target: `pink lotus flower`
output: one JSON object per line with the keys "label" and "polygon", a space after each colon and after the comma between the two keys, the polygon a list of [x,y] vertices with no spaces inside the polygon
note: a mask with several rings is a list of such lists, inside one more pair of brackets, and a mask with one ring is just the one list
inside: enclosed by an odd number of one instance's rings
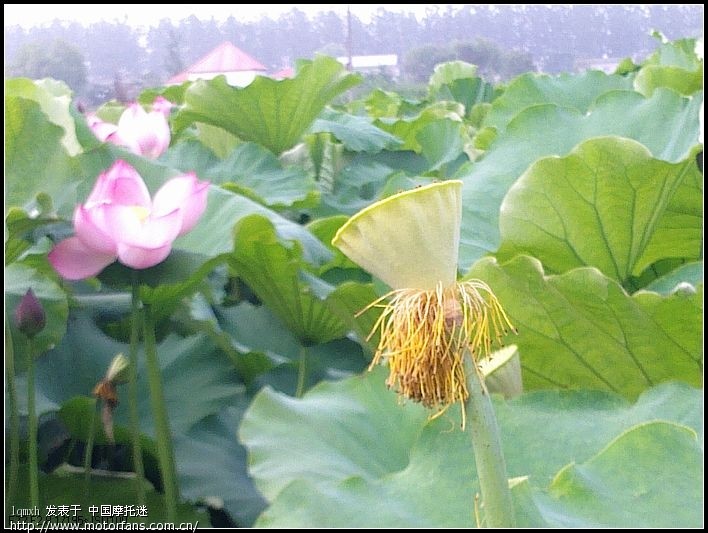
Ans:
{"label": "pink lotus flower", "polygon": [[162,262],[170,253],[173,241],[193,228],[205,210],[209,181],[199,181],[193,172],[170,179],[160,188],[152,199],[142,178],[128,163],[119,160],[107,171],[100,174],[94,187],[86,202],[75,209],[73,220],[76,235],[58,243],[47,256],[56,271],[65,279],[76,280],[94,276],[117,259],[122,264],[137,269],[144,269]]}
{"label": "pink lotus flower", "polygon": [[139,103],[130,104],[122,114],[117,125],[103,121],[94,114],[87,115],[87,121],[88,125],[99,140],[126,147],[133,153],[150,158],[157,158],[169,147],[170,139],[170,129],[167,121],[172,105],[169,101],[158,95],[153,104],[153,111],[147,113]]}

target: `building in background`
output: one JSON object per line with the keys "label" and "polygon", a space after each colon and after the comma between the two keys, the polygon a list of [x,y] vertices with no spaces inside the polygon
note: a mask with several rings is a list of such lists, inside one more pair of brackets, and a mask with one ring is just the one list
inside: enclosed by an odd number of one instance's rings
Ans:
{"label": "building in background", "polygon": [[174,85],[189,81],[193,81],[202,79],[207,80],[212,79],[220,75],[224,75],[231,86],[242,87],[249,85],[257,75],[264,75],[267,69],[263,64],[248,54],[227,41],[218,46],[195,63],[167,81],[167,85]]}
{"label": "building in background", "polygon": [[[397,54],[379,54],[375,55],[355,55],[351,57],[351,70],[359,72],[373,74],[385,74],[392,77],[396,77],[399,75],[398,58]],[[340,63],[347,67],[349,63],[349,56],[336,57]]]}
{"label": "building in background", "polygon": [[600,70],[608,74],[614,73],[622,60],[622,58],[612,58],[605,57],[601,58],[579,59],[574,62],[575,70],[579,72],[587,70]]}

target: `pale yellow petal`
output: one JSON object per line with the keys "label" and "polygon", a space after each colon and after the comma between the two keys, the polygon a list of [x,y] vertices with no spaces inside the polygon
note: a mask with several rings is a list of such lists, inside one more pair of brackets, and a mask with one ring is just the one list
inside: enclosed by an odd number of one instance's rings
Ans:
{"label": "pale yellow petal", "polygon": [[434,289],[441,281],[444,286],[451,286],[456,280],[461,217],[461,181],[453,180],[428,185],[393,195],[368,207],[356,214],[339,229],[332,243],[357,264],[395,289],[405,288]]}

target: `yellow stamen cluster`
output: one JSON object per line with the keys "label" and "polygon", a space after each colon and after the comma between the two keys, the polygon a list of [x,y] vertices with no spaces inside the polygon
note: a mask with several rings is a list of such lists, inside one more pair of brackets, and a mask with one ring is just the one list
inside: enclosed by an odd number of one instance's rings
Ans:
{"label": "yellow stamen cluster", "polygon": [[387,385],[406,397],[429,407],[439,409],[438,415],[454,402],[464,402],[468,396],[463,357],[467,349],[476,361],[489,356],[492,350],[492,333],[500,344],[503,335],[514,329],[496,297],[483,281],[471,280],[457,283],[445,289],[440,283],[435,290],[407,289],[394,290],[366,308],[382,307],[383,311],[375,325],[369,338],[376,332],[380,331],[380,341],[371,368],[384,358],[388,360],[390,372]]}

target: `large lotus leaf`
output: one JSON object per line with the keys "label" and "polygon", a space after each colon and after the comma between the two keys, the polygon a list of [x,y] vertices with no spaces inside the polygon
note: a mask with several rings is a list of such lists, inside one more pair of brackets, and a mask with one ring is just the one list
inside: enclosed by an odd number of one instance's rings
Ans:
{"label": "large lotus leaf", "polygon": [[[272,504],[262,515],[256,525],[274,527],[385,527],[474,527],[473,501],[478,489],[470,436],[459,430],[459,410],[456,406],[434,421],[428,421],[423,410],[415,404],[400,405],[384,384],[384,369],[336,383],[320,384],[299,401],[264,388],[246,413],[239,435],[249,451],[250,470],[258,487]],[[595,391],[534,392],[509,401],[494,398],[510,477],[526,476],[535,490],[546,489],[558,471],[570,462],[587,462],[622,433],[647,421],[664,420],[699,429],[702,422],[700,391],[682,384],[665,384],[647,392],[633,405],[610,393]],[[700,461],[682,459],[675,467],[686,472],[700,469]],[[651,487],[667,499],[671,487],[656,485]],[[533,524],[527,508],[519,523]],[[651,449],[656,454],[671,455],[671,449]],[[617,481],[612,487],[618,490],[633,489]],[[700,483],[690,485],[694,492]]]}
{"label": "large lotus leaf", "polygon": [[644,64],[654,64],[668,66],[673,66],[689,70],[694,70],[702,64],[703,60],[697,53],[702,47],[702,43],[693,38],[680,39],[673,41],[668,41],[660,33],[656,33],[652,36],[661,41],[661,44],[653,54],[646,60]]}
{"label": "large lotus leaf", "polygon": [[703,463],[703,450],[693,430],[665,422],[650,422],[635,427],[620,436],[594,457],[582,464],[571,464],[559,472],[549,489],[549,498],[541,505],[542,513],[552,527],[571,528],[580,526],[591,527],[658,528],[696,527],[703,522],[703,477],[701,468],[690,468]]}
{"label": "large lotus leaf", "polygon": [[278,155],[295,145],[303,134],[327,104],[337,96],[358,83],[361,77],[349,73],[333,58],[321,56],[312,61],[304,62],[294,78],[277,81],[260,75],[246,88],[236,88],[227,84],[225,77],[218,77],[212,80],[195,82],[187,90],[184,97],[185,105],[175,118],[175,125],[179,131],[193,122],[200,122],[220,127],[244,140],[257,142]]}
{"label": "large lotus leaf", "polygon": [[402,143],[398,138],[374,126],[370,119],[341,112],[330,109],[325,109],[320,116],[309,128],[310,133],[328,132],[333,134],[349,150],[357,152],[378,152],[388,147],[394,147]]}
{"label": "large lotus leaf", "polygon": [[[246,445],[249,453],[249,470],[261,492],[271,502],[290,481],[299,478],[309,478],[315,481],[337,481],[353,476],[376,478],[405,468],[409,460],[409,453],[426,420],[426,410],[416,405],[409,405],[401,410],[396,395],[386,390],[384,383],[385,373],[382,368],[369,376],[359,376],[337,382],[323,382],[314,387],[300,400],[265,387],[256,397],[245,415],[239,431],[240,440]],[[288,442],[287,458],[280,454],[273,444]]]}
{"label": "large lotus leaf", "polygon": [[[366,481],[358,477],[352,477],[339,483],[316,483],[298,478],[285,488],[274,502],[260,517],[255,526],[263,528],[320,527],[418,528],[463,527],[468,528],[477,526],[477,519],[470,504],[477,494],[468,489],[460,491],[460,478],[452,478],[449,483],[439,482],[424,484],[425,478],[413,479],[421,489],[414,494],[408,494],[399,486],[408,480],[392,485],[386,482]],[[527,481],[523,480],[512,487],[512,496],[515,509],[517,527],[546,527],[549,523],[543,519]],[[443,501],[432,500],[426,490],[456,495]],[[435,473],[434,466],[429,471]]]}
{"label": "large lotus leaf", "polygon": [[649,96],[658,88],[669,88],[683,95],[691,95],[703,89],[703,66],[692,72],[677,67],[654,65],[648,65],[640,69],[636,77],[634,84],[637,91]]}
{"label": "large lotus leaf", "polygon": [[220,160],[214,152],[199,140],[193,139],[186,139],[172,145],[159,159],[159,162],[173,168],[178,169],[184,172],[194,172],[200,179],[206,179],[206,173],[214,166],[218,164]]}
{"label": "large lotus leaf", "polygon": [[175,440],[175,451],[178,467],[181,496],[192,501],[208,501],[213,505],[217,501],[223,502],[223,507],[239,527],[250,527],[265,506],[265,501],[255,488],[252,480],[247,474],[246,451],[234,436],[246,404],[245,396],[238,406],[227,407],[216,414],[210,415],[193,426],[186,434],[178,436]]}
{"label": "large lotus leaf", "polygon": [[195,228],[175,241],[175,248],[205,255],[209,257],[231,250],[233,245],[232,233],[234,225],[243,217],[253,214],[258,214],[270,220],[277,230],[278,234],[285,239],[297,239],[302,245],[305,257],[314,262],[330,256],[329,251],[302,227],[278,215],[272,211],[242,196],[211,186],[206,211]]}
{"label": "large lotus leaf", "polygon": [[647,149],[635,141],[613,137],[591,139],[580,144],[567,156],[562,158],[552,157],[537,161],[511,187],[501,206],[500,227],[502,243],[496,257],[503,260],[518,254],[527,254],[538,258],[548,270],[559,273],[581,266],[594,266],[608,276],[622,283],[659,259],[681,256],[688,245],[685,240],[693,240],[692,227],[677,229],[671,236],[664,232],[667,242],[654,242],[652,254],[646,256],[647,248],[675,192],[691,172],[697,172],[693,156],[680,163],[673,164],[652,158]]}
{"label": "large lotus leaf", "polygon": [[385,151],[375,155],[361,153],[357,154],[349,161],[344,162],[341,169],[331,174],[330,182],[320,182],[325,188],[322,198],[322,204],[318,209],[317,216],[329,216],[343,213],[351,215],[362,209],[380,197],[388,181],[397,175],[419,175],[428,169],[429,164],[424,157],[409,151]]}
{"label": "large lotus leaf", "polygon": [[422,148],[417,137],[421,130],[433,122],[448,120],[454,122],[461,123],[464,115],[464,106],[456,102],[448,102],[437,102],[429,105],[415,115],[398,118],[379,118],[375,123],[379,128],[392,134],[403,140],[403,144],[398,147],[399,150],[411,150],[417,153],[421,152]]}
{"label": "large lotus leaf", "polygon": [[500,205],[509,188],[536,159],[552,155],[565,155],[577,144],[592,137],[607,135],[615,135],[634,139],[648,148],[654,158],[674,162],[684,160],[698,141],[700,97],[684,98],[669,90],[659,89],[648,99],[635,92],[615,91],[601,95],[587,114],[549,104],[533,106],[519,113],[509,124],[506,129],[493,143],[482,159],[462,168],[456,175],[464,181],[463,194],[463,222],[461,236],[460,264],[465,268],[487,253],[496,250],[499,244],[498,220]]}
{"label": "large lotus leaf", "polygon": [[528,73],[514,79],[499,97],[495,99],[484,119],[483,126],[491,126],[500,131],[521,111],[531,106],[541,104],[555,104],[559,106],[574,109],[584,113],[588,111],[599,96],[612,90],[632,90],[632,78],[618,75],[608,75],[601,71],[590,70],[576,74],[562,74],[555,76]]}
{"label": "large lotus leaf", "polygon": [[667,87],[685,95],[690,95],[702,89],[703,85],[703,60],[696,55],[696,39],[682,39],[671,42],[663,42],[652,56],[648,58],[635,77],[634,86],[636,90],[646,95],[651,95],[654,90],[659,87]]}
{"label": "large lotus leaf", "polygon": [[597,388],[610,390],[629,398],[634,398],[648,387],[668,380],[679,379],[698,386],[702,383],[702,287],[696,292],[677,292],[665,297],[649,292],[641,292],[629,297],[619,284],[592,268],[578,268],[561,275],[545,276],[540,263],[534,258],[519,256],[502,266],[491,258],[482,259],[470,270],[470,276],[486,281],[499,298],[520,334],[507,339],[518,345],[522,364],[525,389],[557,387],[570,388]]}
{"label": "large lotus leaf", "polygon": [[703,243],[703,176],[697,165],[692,165],[670,200],[663,215],[658,222],[653,235],[647,245],[642,258],[635,269],[636,274],[656,259],[668,257],[697,258],[702,257]]}
{"label": "large lotus leaf", "polygon": [[276,209],[295,207],[311,206],[315,204],[319,196],[315,181],[302,170],[296,167],[283,168],[275,155],[256,143],[242,143],[223,161],[206,170],[201,177],[222,185],[229,190],[239,193],[267,206]]}
{"label": "large lotus leaf", "polygon": [[[435,171],[441,169],[446,170],[445,166],[457,160],[463,153],[465,147],[464,128],[460,123],[449,120],[438,120],[428,124],[421,129],[416,136],[416,139],[419,143],[421,147],[421,152],[428,162],[430,171]],[[453,172],[445,172],[445,175],[451,174]]]}
{"label": "large lotus leaf", "polygon": [[42,356],[49,350],[61,341],[66,331],[68,312],[67,296],[53,276],[47,274],[47,272],[25,263],[19,262],[5,267],[5,308],[6,320],[9,324],[11,339],[5,339],[12,342],[15,361],[15,368],[24,368],[28,353],[27,337],[17,329],[14,318],[15,311],[21,300],[30,288],[43,307],[46,319],[46,324],[43,330],[36,335],[32,342],[35,357]]}
{"label": "large lotus leaf", "polygon": [[401,116],[409,115],[418,112],[423,105],[420,101],[405,98],[395,92],[378,89],[374,89],[366,99],[362,102],[367,115],[374,118]]}
{"label": "large lotus leaf", "polygon": [[429,80],[428,87],[431,98],[439,100],[452,100],[463,104],[468,117],[475,103],[492,102],[495,88],[477,75],[477,66],[461,61],[452,61],[437,65]]}
{"label": "large lotus leaf", "polygon": [[46,79],[34,81],[26,78],[13,78],[5,81],[5,95],[20,97],[36,101],[52,123],[63,128],[64,132],[62,143],[69,155],[76,155],[82,150],[77,137],[74,120],[70,111],[72,93],[67,85],[62,82],[51,79]]}
{"label": "large lotus leaf", "polygon": [[74,164],[63,143],[65,130],[52,122],[43,111],[39,103],[31,99],[8,95],[5,100],[5,212],[11,207],[26,207],[41,193],[49,194],[55,207],[68,203],[73,203],[75,197],[72,171]]}
{"label": "large lotus leaf", "polygon": [[236,226],[233,249],[229,262],[241,279],[246,282],[255,293],[287,326],[290,331],[304,344],[317,344],[344,337],[348,329],[345,323],[327,307],[325,303],[314,293],[310,283],[318,283],[313,276],[308,279],[303,275],[313,267],[303,255],[302,246],[296,241],[282,242],[273,224],[263,216],[254,215],[242,218]]}
{"label": "large lotus leaf", "polygon": [[196,123],[195,126],[197,139],[205,146],[209,148],[218,158],[226,158],[233,150],[242,141],[233,134],[219,127],[203,123]]}
{"label": "large lotus leaf", "polygon": [[333,134],[323,133],[305,135],[305,142],[288,152],[281,155],[280,159],[283,164],[294,165],[300,165],[319,182],[320,189],[326,193],[333,191],[337,177],[341,170],[351,159],[351,155],[346,152],[343,144],[337,142]]}
{"label": "large lotus leaf", "polygon": [[[527,479],[511,487],[518,527],[576,527],[696,527],[703,523],[701,510],[703,478],[700,467],[703,461],[703,453],[693,431],[682,426],[664,422],[650,422],[632,428],[585,464],[570,464],[560,472],[547,493],[532,489]],[[471,484],[468,471],[456,476],[450,465],[426,464],[426,472],[439,479],[430,483],[425,471],[389,480],[370,480],[354,477],[335,483],[317,483],[302,479],[295,480],[282,491],[269,509],[262,514],[256,525],[262,527],[393,527],[473,527],[478,524],[470,503],[478,492],[459,488]],[[455,495],[438,499],[437,494]],[[431,453],[439,453],[440,449],[430,449]]]}
{"label": "large lotus leaf", "polygon": [[490,102],[494,99],[495,93],[494,86],[486,82],[480,77],[454,79],[451,83],[443,85],[434,97],[440,100],[453,100],[465,105],[466,116],[473,120],[473,108],[478,104],[484,104]]}
{"label": "large lotus leaf", "polygon": [[429,92],[433,94],[437,92],[443,87],[450,84],[456,80],[477,77],[477,66],[460,60],[443,62],[435,66],[433,73],[430,77],[428,83]]}

